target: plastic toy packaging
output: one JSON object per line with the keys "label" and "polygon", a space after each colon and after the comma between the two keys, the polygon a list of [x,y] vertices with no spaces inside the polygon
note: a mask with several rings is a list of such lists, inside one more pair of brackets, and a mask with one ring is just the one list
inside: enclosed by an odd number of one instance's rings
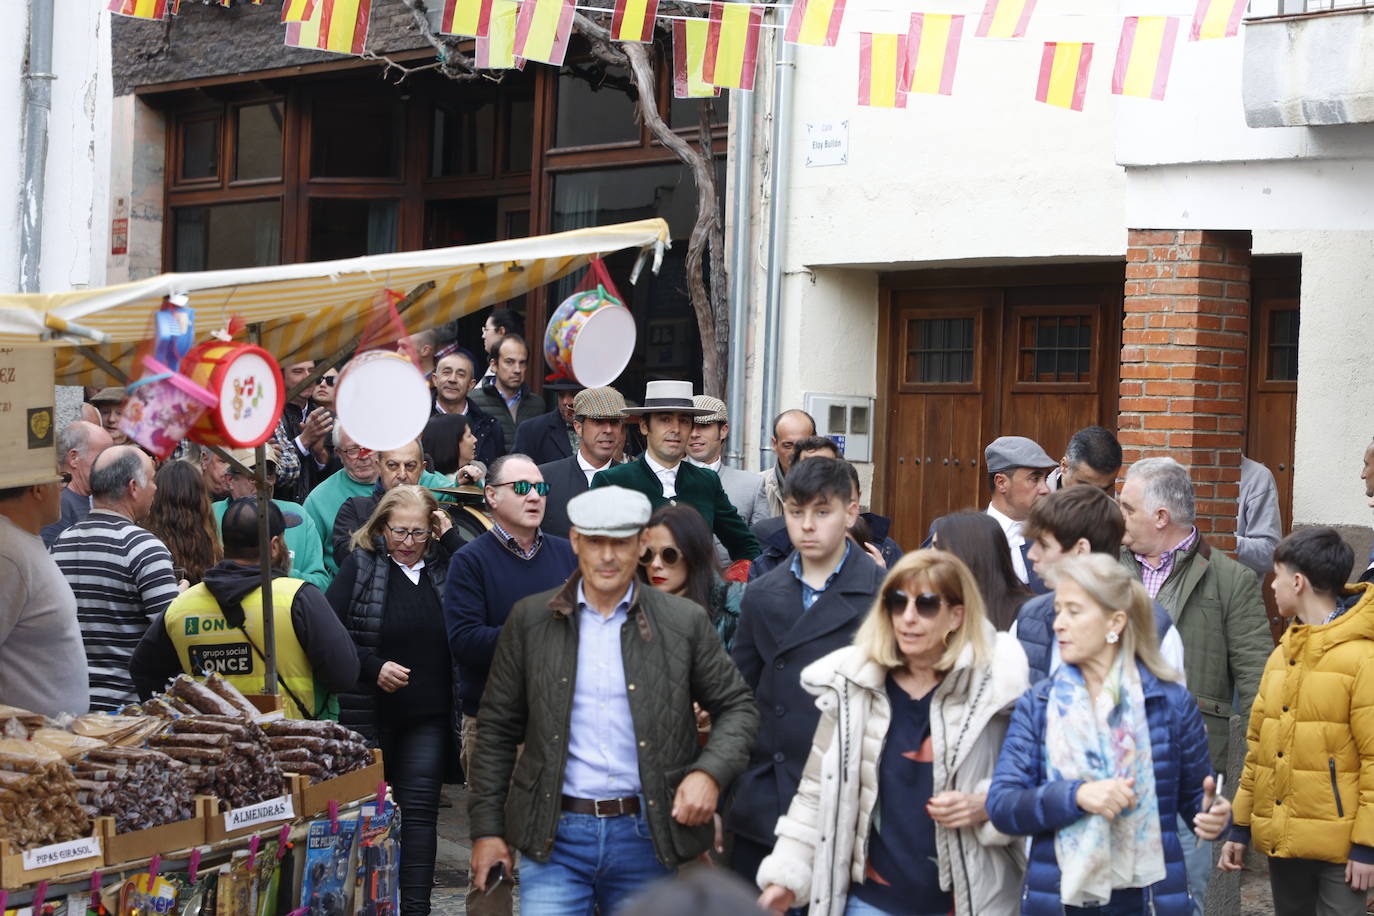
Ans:
{"label": "plastic toy packaging", "polygon": [[362,805],[359,842],[358,862],[353,912],[354,916],[396,916],[399,912],[399,857],[400,853],[399,830],[401,813],[392,801],[386,799],[380,807],[375,803]]}
{"label": "plastic toy packaging", "polygon": [[[357,844],[360,822],[357,816],[335,820],[327,818],[311,822],[308,828],[301,896],[299,906],[309,910],[309,916],[351,916],[357,872]],[[221,912],[216,916],[232,916]]]}
{"label": "plastic toy packaging", "polygon": [[280,863],[276,853],[277,841],[263,842],[259,848],[246,852],[236,852],[228,865],[221,870],[218,879],[214,912],[216,916],[270,916],[275,913],[280,879]]}

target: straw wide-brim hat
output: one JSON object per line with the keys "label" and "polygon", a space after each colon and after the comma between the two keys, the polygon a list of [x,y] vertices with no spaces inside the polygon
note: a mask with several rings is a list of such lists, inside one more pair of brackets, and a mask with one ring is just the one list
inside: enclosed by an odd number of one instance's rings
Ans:
{"label": "straw wide-brim hat", "polygon": [[660,380],[647,382],[643,406],[624,408],[623,413],[628,416],[644,416],[656,413],[674,413],[689,416],[694,418],[711,414],[712,410],[696,406],[693,397],[692,385],[689,381],[667,380]]}

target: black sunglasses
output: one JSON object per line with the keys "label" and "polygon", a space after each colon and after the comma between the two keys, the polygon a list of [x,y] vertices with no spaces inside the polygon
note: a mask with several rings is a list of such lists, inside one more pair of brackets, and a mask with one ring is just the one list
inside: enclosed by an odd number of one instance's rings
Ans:
{"label": "black sunglasses", "polygon": [[337,376],[323,376],[319,379],[319,383],[332,387],[336,384]]}
{"label": "black sunglasses", "polygon": [[546,496],[549,491],[549,483],[541,481],[537,482],[525,481],[513,481],[490,485],[495,487],[506,486],[510,486],[518,497],[528,495],[532,488],[540,496]]}
{"label": "black sunglasses", "polygon": [[640,565],[647,567],[651,565],[656,557],[661,557],[664,566],[675,566],[681,559],[681,554],[675,547],[665,547],[660,551],[653,548],[646,548],[639,560]]}
{"label": "black sunglasses", "polygon": [[937,593],[922,593],[912,596],[899,589],[893,589],[884,593],[883,600],[886,611],[891,615],[897,615],[905,612],[908,605],[914,602],[917,613],[923,618],[932,618],[938,615],[943,603],[947,602],[951,605],[955,603]]}

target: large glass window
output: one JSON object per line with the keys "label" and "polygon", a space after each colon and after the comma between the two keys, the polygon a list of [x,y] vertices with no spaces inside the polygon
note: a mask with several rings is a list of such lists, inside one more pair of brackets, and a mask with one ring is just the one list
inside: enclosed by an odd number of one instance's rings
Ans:
{"label": "large glass window", "polygon": [[399,178],[404,130],[403,106],[400,97],[341,93],[320,96],[314,100],[310,139],[311,159],[311,176],[315,178]]}
{"label": "large glass window", "polygon": [[394,200],[315,198],[309,204],[308,260],[326,260],[394,252],[398,246],[397,228],[398,202]]}
{"label": "large glass window", "polygon": [[180,182],[191,182],[217,179],[219,172],[220,137],[220,118],[217,114],[189,116],[180,122],[180,159],[177,177]]}
{"label": "large glass window", "polygon": [[281,206],[279,200],[271,200],[204,206],[177,207],[172,210],[174,260],[173,269],[177,271],[193,271],[275,265],[281,263]]}
{"label": "large glass window", "polygon": [[434,132],[431,177],[487,176],[492,174],[497,111],[494,93],[475,91],[436,103],[434,111]]}
{"label": "large glass window", "polygon": [[234,181],[250,181],[280,179],[282,173],[283,104],[277,101],[267,103],[241,106],[237,111],[237,132],[235,146]]}
{"label": "large glass window", "polygon": [[975,320],[971,317],[911,319],[907,323],[907,335],[905,380],[906,384],[967,384],[973,382]]}
{"label": "large glass window", "polygon": [[560,71],[558,82],[558,97],[554,147],[565,148],[612,144],[635,143],[640,139],[640,130],[636,117],[637,92],[627,69],[583,60],[566,63]]}

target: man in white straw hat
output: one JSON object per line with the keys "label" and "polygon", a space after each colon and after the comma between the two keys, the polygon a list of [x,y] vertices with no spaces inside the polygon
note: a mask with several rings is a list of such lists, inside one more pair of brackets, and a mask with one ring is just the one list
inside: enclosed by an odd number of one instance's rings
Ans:
{"label": "man in white straw hat", "polygon": [[762,548],[729,499],[718,475],[685,460],[695,417],[713,415],[713,410],[695,405],[690,381],[660,380],[648,382],[643,407],[625,408],[623,412],[627,417],[637,417],[647,443],[646,453],[635,461],[599,472],[592,480],[592,487],[621,486],[646,494],[654,510],[681,502],[698,510],[733,561],[756,558]]}

